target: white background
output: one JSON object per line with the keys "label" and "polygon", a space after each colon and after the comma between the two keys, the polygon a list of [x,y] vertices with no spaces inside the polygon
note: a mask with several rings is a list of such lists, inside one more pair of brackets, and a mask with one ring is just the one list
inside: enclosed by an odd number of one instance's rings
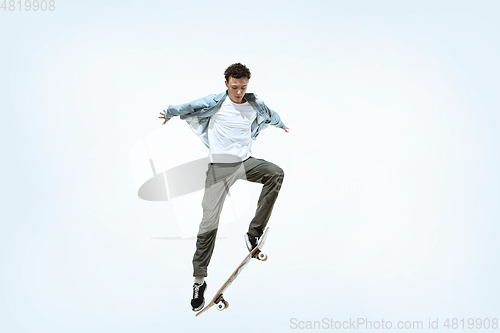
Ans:
{"label": "white background", "polygon": [[[499,315],[499,151],[500,26],[497,1],[138,1],[56,1],[55,11],[0,11],[0,75],[2,206],[0,329],[4,332],[294,332],[289,321],[361,318],[390,321],[422,320],[426,329],[429,319],[439,318],[441,332],[446,318],[492,318]],[[196,319],[190,308],[194,240],[180,240],[180,230],[167,203],[143,201],[137,196],[129,152],[135,141],[162,127],[158,115],[165,107],[224,91],[223,70],[235,61],[245,63],[252,72],[249,89],[279,114],[291,133],[271,127],[263,131],[253,145],[254,156],[272,161],[285,169],[285,179],[270,221],[271,231],[266,245],[269,261],[251,263],[225,294],[231,308],[219,314],[214,308]],[[253,214],[221,228],[209,272],[207,298],[211,297],[246,253],[242,237]],[[261,186],[250,184],[254,211]],[[180,138],[174,144],[193,149]],[[201,201],[193,203],[193,209],[201,209]]]}

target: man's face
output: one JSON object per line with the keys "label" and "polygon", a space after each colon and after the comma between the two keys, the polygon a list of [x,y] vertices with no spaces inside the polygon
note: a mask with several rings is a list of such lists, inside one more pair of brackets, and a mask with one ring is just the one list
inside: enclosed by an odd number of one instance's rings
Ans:
{"label": "man's face", "polygon": [[229,81],[225,81],[226,86],[228,89],[228,95],[231,100],[235,103],[239,104],[244,103],[243,98],[246,92],[248,81],[249,81],[247,77],[237,78],[230,76]]}

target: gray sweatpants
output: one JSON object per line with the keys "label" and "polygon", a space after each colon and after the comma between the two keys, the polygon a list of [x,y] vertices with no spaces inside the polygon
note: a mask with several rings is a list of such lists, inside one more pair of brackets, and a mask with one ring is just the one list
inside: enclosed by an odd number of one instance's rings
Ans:
{"label": "gray sweatpants", "polygon": [[196,245],[196,249],[193,259],[193,267],[194,271],[193,276],[207,276],[207,269],[214,249],[219,220],[225,199],[230,187],[239,179],[244,179],[248,181],[264,184],[259,198],[255,215],[249,226],[248,233],[252,236],[260,237],[269,220],[273,207],[279,193],[284,177],[284,172],[280,167],[270,162],[260,159],[251,157],[242,162],[232,163],[209,163],[206,175],[205,190],[202,204],[203,212],[203,217],[199,229]]}

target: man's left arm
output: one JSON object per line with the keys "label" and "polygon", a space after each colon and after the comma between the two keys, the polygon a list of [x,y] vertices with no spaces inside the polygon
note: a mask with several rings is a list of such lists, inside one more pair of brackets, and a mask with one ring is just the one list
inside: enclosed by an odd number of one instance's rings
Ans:
{"label": "man's left arm", "polygon": [[265,112],[266,112],[270,115],[271,119],[270,125],[280,128],[285,129],[285,130],[288,129],[283,122],[280,117],[279,114],[268,107],[262,102]]}

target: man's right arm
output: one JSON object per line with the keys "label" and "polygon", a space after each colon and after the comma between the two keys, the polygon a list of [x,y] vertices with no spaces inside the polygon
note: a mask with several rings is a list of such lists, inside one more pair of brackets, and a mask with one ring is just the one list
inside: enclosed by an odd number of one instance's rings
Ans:
{"label": "man's right arm", "polygon": [[209,106],[209,102],[216,96],[216,94],[212,94],[205,97],[186,103],[178,105],[169,105],[165,113],[165,120],[167,121],[176,116],[186,115],[207,107]]}

